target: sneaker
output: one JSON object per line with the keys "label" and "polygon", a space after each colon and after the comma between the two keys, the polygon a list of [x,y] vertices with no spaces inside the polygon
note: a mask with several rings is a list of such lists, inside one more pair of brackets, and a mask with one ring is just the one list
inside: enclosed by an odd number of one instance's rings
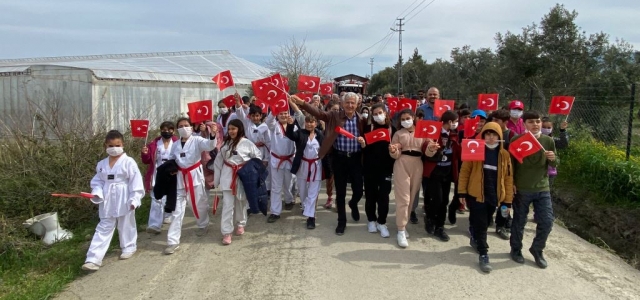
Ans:
{"label": "sneaker", "polygon": [[82,265],[82,270],[89,271],[95,271],[99,270],[100,266],[96,264],[90,262],[86,262],[86,263]]}
{"label": "sneaker", "polygon": [[332,208],[333,200],[331,197],[329,198],[328,199],[324,206],[325,209],[330,209]]}
{"label": "sneaker", "polygon": [[206,228],[198,228],[196,232],[196,234],[198,237],[202,237],[202,236],[206,235],[206,234],[208,231],[208,227],[204,227]]}
{"label": "sneaker", "polygon": [[130,252],[122,253],[121,254],[119,257],[120,260],[125,260],[130,258],[135,254],[135,250],[134,252]]}
{"label": "sneaker", "polygon": [[336,227],[335,231],[336,235],[341,236],[344,234],[346,226],[344,225],[340,225],[340,224]]}
{"label": "sneaker", "polygon": [[497,227],[496,230],[497,235],[502,239],[505,240],[509,240],[510,238],[510,236],[506,229],[507,228],[501,227]]}
{"label": "sneaker", "polygon": [[510,253],[511,259],[518,263],[523,264],[525,263],[524,257],[523,256],[521,250],[514,250],[512,249]]}
{"label": "sneaker", "polygon": [[415,212],[416,211],[412,211],[410,215],[410,222],[413,224],[418,224],[419,222],[419,221]]}
{"label": "sneaker", "polygon": [[170,224],[171,222],[171,218],[169,217],[165,217],[163,221],[164,224]]}
{"label": "sneaker", "polygon": [[268,217],[267,222],[269,223],[273,223],[277,221],[277,220],[281,218],[280,217],[279,215],[272,214]]}
{"label": "sneaker", "polygon": [[377,231],[377,223],[372,221],[370,222],[368,222],[368,232],[371,233],[376,233]]}
{"label": "sneaker", "polygon": [[357,204],[352,202],[353,201],[349,201],[348,205],[351,210],[351,215],[354,221],[356,221],[356,222],[360,220],[360,216]]}
{"label": "sneaker", "polygon": [[380,233],[381,237],[386,238],[388,238],[390,235],[388,228],[386,224],[377,224],[377,229]]}
{"label": "sneaker", "polygon": [[450,238],[446,232],[445,232],[443,227],[440,227],[435,229],[434,235],[440,239],[442,241],[446,242],[450,240]]}
{"label": "sneaker", "polygon": [[175,244],[177,245],[170,245],[166,248],[164,249],[164,253],[165,255],[169,255],[175,253],[175,251],[179,249],[179,244]]}
{"label": "sneaker", "polygon": [[404,248],[408,247],[408,242],[406,236],[406,231],[398,231],[397,236],[397,242],[399,247]]}
{"label": "sneaker", "polygon": [[428,219],[426,215],[425,215],[424,219],[425,225],[425,229],[427,233],[432,234],[434,233],[435,226],[432,221]]}
{"label": "sneaker", "polygon": [[311,217],[307,218],[307,229],[315,229],[316,225],[315,224],[315,218]]}
{"label": "sneaker", "polygon": [[410,235],[408,231],[406,229],[405,231],[405,235],[407,239],[410,238]]}
{"label": "sneaker", "polygon": [[244,226],[238,226],[235,233],[238,236],[242,236],[245,232]]}
{"label": "sneaker", "polygon": [[492,268],[489,263],[489,259],[488,255],[480,255],[479,258],[479,266],[482,271],[486,273],[490,273],[492,270]]}
{"label": "sneaker", "polygon": [[287,210],[292,210],[294,205],[293,201],[292,203],[285,203],[284,207],[286,211]]}
{"label": "sneaker", "polygon": [[232,241],[232,237],[231,234],[225,234],[224,236],[223,234],[222,244],[225,245],[230,245]]}
{"label": "sneaker", "polygon": [[299,204],[300,209],[303,210],[304,210],[304,206],[302,202]]}
{"label": "sneaker", "polygon": [[534,257],[535,261],[537,266],[543,269],[547,268],[548,264],[543,255],[543,251],[537,251],[531,248],[530,247],[529,251]]}
{"label": "sneaker", "polygon": [[150,234],[156,234],[156,235],[161,233],[161,230],[155,227],[151,226],[146,228],[146,232]]}

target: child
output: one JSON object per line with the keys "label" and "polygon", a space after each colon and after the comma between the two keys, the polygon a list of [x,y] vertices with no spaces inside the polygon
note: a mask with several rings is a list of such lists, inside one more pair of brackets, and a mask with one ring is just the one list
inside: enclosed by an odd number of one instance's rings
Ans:
{"label": "child", "polygon": [[136,251],[137,230],[135,216],[135,209],[141,205],[141,199],[145,193],[142,177],[137,164],[134,159],[126,155],[123,149],[124,139],[122,134],[115,129],[107,133],[104,144],[108,157],[97,163],[96,174],[91,181],[92,195],[94,196],[91,200],[94,204],[99,204],[99,222],[87,253],[87,257],[82,269],[89,271],[97,271],[102,264],[103,259],[109,247],[115,228],[118,228],[121,251],[120,260],[130,259]]}
{"label": "child", "polygon": [[209,204],[202,164],[201,161],[203,151],[212,151],[216,146],[218,137],[216,124],[207,125],[204,131],[205,137],[194,135],[189,118],[181,118],[175,123],[178,130],[180,140],[172,145],[170,159],[174,159],[180,171],[177,175],[176,207],[171,216],[171,222],[167,236],[167,246],[163,253],[167,255],[173,254],[179,247],[183,219],[185,212],[185,207],[189,204],[195,217],[198,228],[196,232],[196,236],[205,236],[209,223]]}
{"label": "child", "polygon": [[414,120],[415,116],[414,111],[406,109],[398,113],[399,117],[399,123],[396,127],[403,127],[395,133],[389,146],[389,153],[391,157],[395,159],[393,170],[393,178],[394,192],[396,204],[396,221],[398,230],[397,237],[397,242],[399,247],[406,248],[408,245],[406,227],[409,217],[410,207],[412,207],[413,196],[419,191],[422,178],[422,168],[423,144],[429,141],[429,145],[425,154],[428,156],[433,156],[437,149],[438,145],[427,139],[419,138],[414,138],[415,126]]}
{"label": "child", "polygon": [[316,202],[320,190],[321,182],[323,179],[322,162],[319,158],[320,145],[322,144],[323,136],[322,132],[316,128],[317,124],[316,118],[310,115],[306,115],[304,129],[294,131],[294,119],[290,115],[287,120],[286,136],[296,143],[296,151],[291,168],[291,173],[296,173],[298,188],[303,208],[303,215],[307,217],[307,229],[315,229],[315,214]]}
{"label": "child", "polygon": [[[417,209],[419,205],[420,187],[414,196],[413,201],[412,210],[410,214],[410,220],[409,218],[410,223],[414,224],[418,224],[419,222],[418,217],[417,219],[416,209]],[[424,111],[420,109],[418,109],[416,113],[416,122],[424,119]],[[423,190],[423,195],[425,199],[425,203],[428,202],[428,195],[424,195],[425,192]],[[425,206],[423,206],[423,210],[425,210]]]}
{"label": "child", "polygon": [[[510,112],[507,110],[502,109],[492,112],[489,116],[488,121],[496,123],[500,125],[502,132],[502,136],[504,137],[504,141],[502,145],[504,149],[508,149],[511,139],[516,135],[515,132],[507,128],[506,125],[510,117]],[[498,210],[495,217],[496,231],[497,235],[504,240],[509,240],[510,236],[512,221],[511,215],[507,215],[506,219]]]}
{"label": "child", "polygon": [[487,237],[487,229],[489,225],[489,221],[496,210],[502,204],[507,207],[507,214],[513,199],[513,171],[509,152],[503,148],[500,142],[503,138],[501,126],[494,122],[487,122],[481,132],[481,136],[485,141],[485,157],[483,161],[463,161],[459,176],[458,191],[460,202],[465,202],[470,210],[470,223],[473,228],[474,235],[471,239],[471,245],[475,244],[479,255],[479,265],[481,270],[487,273],[491,272],[492,268],[489,263]]}
{"label": "child", "polygon": [[141,159],[143,163],[149,165],[144,178],[145,191],[151,191],[151,203],[149,215],[148,226],[145,232],[153,234],[160,234],[163,222],[167,224],[170,222],[170,215],[163,212],[166,198],[156,199],[153,194],[152,189],[155,184],[157,172],[157,168],[170,158],[170,154],[173,143],[179,139],[174,134],[174,123],[166,121],[160,125],[161,135],[155,139],[150,143],[142,148],[141,155]]}
{"label": "child", "polygon": [[[556,150],[567,148],[569,144],[567,131],[568,123],[565,121],[561,122],[559,131],[560,133],[558,137],[555,137],[552,135],[553,131],[553,124],[548,117],[542,118],[542,123],[541,134],[549,136],[553,138],[555,144]],[[552,190],[554,181],[557,175],[557,170],[555,167],[549,166],[548,170],[549,182],[549,186]],[[535,220],[535,213],[534,218]]]}
{"label": "child", "polygon": [[[260,158],[267,167],[271,156],[269,150],[271,141],[269,127],[263,123],[263,116],[261,108],[257,106],[248,106],[242,103],[240,97],[236,93],[236,114],[238,119],[242,121],[245,129],[245,137],[256,145],[261,152]],[[267,190],[270,191],[271,181],[270,177],[271,172],[270,171],[266,182]]]}
{"label": "child", "polygon": [[[450,239],[448,235],[444,230],[444,224],[446,217],[450,191],[452,182],[457,183],[460,157],[460,145],[455,139],[449,138],[452,134],[451,127],[457,127],[458,119],[458,115],[452,111],[447,111],[442,114],[440,119],[443,125],[440,137],[438,141],[439,149],[435,155],[425,160],[423,167],[423,177],[429,179],[424,181],[423,188],[427,193],[430,200],[426,205],[427,209],[425,219],[425,229],[429,234],[433,234],[442,241],[446,242]],[[426,152],[426,145],[423,147]]]}
{"label": "child", "polygon": [[230,111],[230,110],[226,105],[222,99],[218,103],[218,110],[219,114],[216,121],[217,123],[222,124],[222,128],[225,136],[227,133],[227,129],[228,123],[232,120],[237,118],[236,113]]}
{"label": "child", "polygon": [[[473,139],[477,138],[482,129],[482,128],[487,121],[487,116],[485,112],[482,110],[478,109],[473,111],[471,115],[470,119],[474,119],[479,116],[479,121],[476,127],[475,133],[472,137],[468,137],[469,139]],[[460,141],[463,139],[465,139],[464,134],[464,130],[462,129],[461,128],[458,134],[458,140]],[[465,120],[465,124],[467,124],[468,120],[468,118],[466,122]]]}
{"label": "child", "polygon": [[[512,231],[510,239],[511,250],[510,254],[512,259],[522,265],[525,261],[521,251],[522,247],[523,234],[526,223],[530,205],[533,204],[537,221],[536,234],[529,252],[534,256],[536,264],[541,268],[547,268],[547,263],[543,255],[548,236],[552,229],[554,219],[553,210],[549,186],[548,171],[549,166],[556,167],[558,163],[554,141],[551,137],[541,134],[541,127],[542,123],[539,113],[532,111],[524,112],[522,117],[527,131],[535,136],[540,144],[546,151],[541,150],[525,158],[522,164],[514,160],[514,181],[517,191],[514,199],[513,208],[514,213]],[[518,140],[522,135],[512,138],[510,147],[514,147],[514,142]]]}
{"label": "child", "polygon": [[214,162],[214,185],[223,191],[223,203],[221,221],[221,231],[223,235],[222,244],[229,245],[232,241],[231,234],[234,230],[234,219],[236,220],[237,228],[235,233],[239,236],[244,234],[244,230],[247,220],[247,201],[243,186],[237,175],[237,171],[248,161],[253,158],[262,158],[262,154],[255,144],[246,138],[243,124],[240,120],[236,119],[229,122],[228,129],[223,145]]}
{"label": "child", "polygon": [[281,193],[284,192],[285,209],[290,210],[293,208],[294,197],[290,188],[292,180],[291,167],[293,160],[295,148],[295,143],[286,137],[286,127],[287,121],[290,116],[288,110],[278,113],[277,118],[271,113],[268,114],[266,123],[269,129],[271,137],[270,166],[271,190],[272,188],[271,208],[271,213],[266,222],[272,223],[278,220],[282,211]]}

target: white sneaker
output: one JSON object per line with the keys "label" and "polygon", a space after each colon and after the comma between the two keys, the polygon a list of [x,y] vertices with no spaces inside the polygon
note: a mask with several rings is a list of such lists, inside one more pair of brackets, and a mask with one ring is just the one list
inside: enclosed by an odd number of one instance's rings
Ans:
{"label": "white sneaker", "polygon": [[164,224],[170,224],[171,222],[171,218],[169,217],[165,217],[163,221]]}
{"label": "white sneaker", "polygon": [[386,224],[378,224],[377,227],[377,229],[380,233],[381,237],[386,238],[388,238],[390,235],[388,228]]}
{"label": "white sneaker", "polygon": [[408,242],[405,235],[406,231],[398,231],[397,236],[397,242],[399,247],[404,248],[408,247]]}
{"label": "white sneaker", "polygon": [[82,265],[82,270],[89,271],[96,271],[101,267],[96,264],[89,262],[86,263]]}
{"label": "white sneaker", "polygon": [[405,230],[405,236],[407,239],[411,237],[410,236],[408,232],[408,231]]}
{"label": "white sneaker", "polygon": [[175,244],[177,245],[170,245],[166,248],[164,249],[164,253],[165,255],[169,255],[175,253],[176,250],[179,249],[179,244]]}
{"label": "white sneaker", "polygon": [[160,234],[161,232],[161,230],[155,227],[147,227],[146,230],[147,233],[154,234]]}
{"label": "white sneaker", "polygon": [[368,222],[368,232],[371,233],[376,233],[377,231],[377,223],[372,221],[373,222]]}
{"label": "white sneaker", "polygon": [[196,236],[201,237],[205,235],[208,231],[208,227],[204,227],[206,228],[198,228],[196,231]]}
{"label": "white sneaker", "polygon": [[130,258],[136,253],[134,252],[129,252],[125,253],[122,253],[119,258],[121,260],[125,260]]}

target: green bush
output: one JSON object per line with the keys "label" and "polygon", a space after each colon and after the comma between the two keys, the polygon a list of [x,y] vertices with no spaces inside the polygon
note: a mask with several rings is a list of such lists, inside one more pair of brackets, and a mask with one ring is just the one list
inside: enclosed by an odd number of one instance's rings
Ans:
{"label": "green bush", "polygon": [[596,192],[603,197],[604,201],[615,203],[632,203],[640,206],[640,159],[632,156],[629,161],[626,161],[625,152],[617,147],[588,139],[573,139],[569,148],[564,150],[560,154],[561,162],[558,175],[563,179],[579,185]]}

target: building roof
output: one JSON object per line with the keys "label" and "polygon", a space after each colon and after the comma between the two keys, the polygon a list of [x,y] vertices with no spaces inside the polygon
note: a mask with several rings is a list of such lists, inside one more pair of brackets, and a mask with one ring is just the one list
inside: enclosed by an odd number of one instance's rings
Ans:
{"label": "building roof", "polygon": [[369,79],[365,77],[360,76],[353,74],[349,74],[347,75],[346,75],[334,78],[334,81],[340,82],[341,81],[353,80],[363,82],[361,83],[365,83],[369,81]]}
{"label": "building roof", "polygon": [[121,54],[82,56],[50,57],[18,59],[0,59],[0,73],[13,72],[24,72],[33,66],[42,65],[49,65],[85,69],[91,70],[98,79],[113,80],[158,81],[212,83],[211,78],[220,72],[226,70],[231,70],[235,84],[249,84],[254,80],[265,77],[269,74],[269,70],[259,65],[233,55],[228,50],[214,50],[212,51],[197,51]]}

